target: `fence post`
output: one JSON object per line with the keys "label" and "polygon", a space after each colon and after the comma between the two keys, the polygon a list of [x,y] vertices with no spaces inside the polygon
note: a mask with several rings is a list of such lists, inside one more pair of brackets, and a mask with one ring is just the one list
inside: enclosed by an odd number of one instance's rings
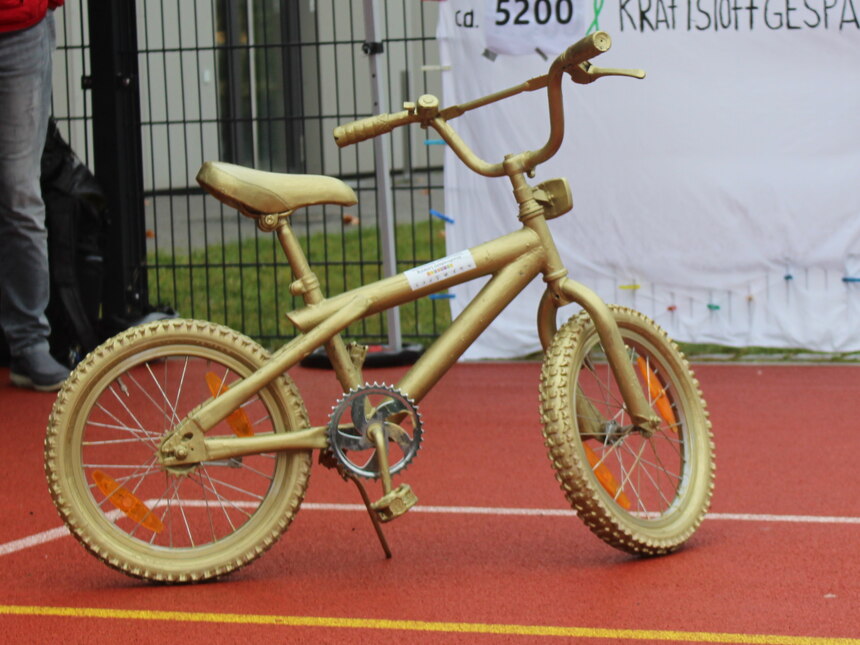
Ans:
{"label": "fence post", "polygon": [[94,172],[106,195],[110,219],[107,232],[103,294],[103,317],[127,319],[137,316],[148,306],[143,178],[136,14],[136,0],[88,0],[88,15],[90,39],[91,75],[88,83],[92,93]]}

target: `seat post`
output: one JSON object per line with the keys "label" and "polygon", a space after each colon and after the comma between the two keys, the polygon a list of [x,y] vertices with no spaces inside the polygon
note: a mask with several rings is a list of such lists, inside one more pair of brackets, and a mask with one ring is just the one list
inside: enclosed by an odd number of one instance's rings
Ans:
{"label": "seat post", "polygon": [[297,238],[288,223],[287,218],[282,218],[276,230],[280,244],[295,276],[295,280],[290,287],[292,295],[297,296],[301,295],[307,305],[318,304],[324,300],[324,296],[320,287],[319,281],[312,269]]}
{"label": "seat post", "polygon": [[[307,305],[319,304],[325,300],[319,280],[313,271],[301,246],[286,218],[282,218],[276,230],[279,241],[296,279],[290,284],[290,293],[295,296],[301,295]],[[360,365],[354,363],[346,346],[339,333],[325,343],[326,352],[339,381],[345,392],[360,385],[363,381]]]}

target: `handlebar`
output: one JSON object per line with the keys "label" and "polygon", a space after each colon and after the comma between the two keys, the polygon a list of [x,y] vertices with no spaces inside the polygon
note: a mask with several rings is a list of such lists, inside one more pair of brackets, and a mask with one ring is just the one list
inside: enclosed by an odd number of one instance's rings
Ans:
{"label": "handlebar", "polygon": [[416,121],[408,111],[404,111],[394,114],[381,114],[369,117],[336,127],[333,133],[334,138],[338,146],[343,147],[357,143],[391,131],[396,128]]}
{"label": "handlebar", "polygon": [[564,131],[564,121],[560,83],[564,73],[569,74],[575,83],[587,84],[605,76],[625,76],[642,79],[646,74],[641,70],[606,69],[594,66],[589,60],[609,50],[612,38],[605,32],[599,31],[585,37],[571,46],[555,59],[546,75],[532,79],[512,88],[463,104],[439,110],[438,99],[430,95],[423,95],[416,104],[406,103],[402,112],[390,114],[379,114],[336,127],[333,134],[338,147],[343,147],[387,133],[398,127],[412,123],[421,123],[422,127],[433,127],[468,167],[482,175],[499,176],[506,174],[502,164],[490,164],[477,157],[446,122],[466,112],[523,92],[547,88],[550,112],[551,131],[548,142],[538,151],[525,153],[524,167],[527,171],[553,156],[560,146]]}
{"label": "handlebar", "polygon": [[560,65],[564,68],[568,68],[574,65],[578,65],[585,61],[608,51],[611,46],[611,38],[606,32],[598,31],[583,38],[579,41],[571,46],[556,58],[553,65]]}
{"label": "handlebar", "polygon": [[422,95],[416,104],[406,102],[404,111],[393,114],[381,114],[369,117],[336,127],[333,133],[336,142],[339,147],[343,147],[387,133],[397,127],[411,123],[428,121],[436,117],[439,111],[439,102],[437,98],[431,95]]}

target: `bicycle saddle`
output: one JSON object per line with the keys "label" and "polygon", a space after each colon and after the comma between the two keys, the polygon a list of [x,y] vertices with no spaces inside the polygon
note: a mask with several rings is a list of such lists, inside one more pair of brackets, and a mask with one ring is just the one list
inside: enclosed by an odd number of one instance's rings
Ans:
{"label": "bicycle saddle", "polygon": [[200,168],[196,180],[205,190],[222,202],[250,217],[259,217],[272,214],[288,214],[300,207],[311,205],[326,204],[349,206],[358,203],[353,189],[340,180],[332,177],[320,175],[288,174],[262,171],[223,162],[206,161]]}

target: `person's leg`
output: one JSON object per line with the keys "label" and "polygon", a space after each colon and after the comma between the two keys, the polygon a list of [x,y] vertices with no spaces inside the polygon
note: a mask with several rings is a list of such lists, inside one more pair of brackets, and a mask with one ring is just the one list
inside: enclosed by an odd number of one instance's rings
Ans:
{"label": "person's leg", "polygon": [[49,13],[45,20],[32,28],[19,32],[0,34],[0,322],[13,358],[12,367],[13,383],[44,389],[55,389],[69,373],[48,354],[49,324],[45,315],[49,297],[49,275],[44,205],[40,187],[40,162],[46,134],[51,100],[51,60],[54,44],[53,16]]}

